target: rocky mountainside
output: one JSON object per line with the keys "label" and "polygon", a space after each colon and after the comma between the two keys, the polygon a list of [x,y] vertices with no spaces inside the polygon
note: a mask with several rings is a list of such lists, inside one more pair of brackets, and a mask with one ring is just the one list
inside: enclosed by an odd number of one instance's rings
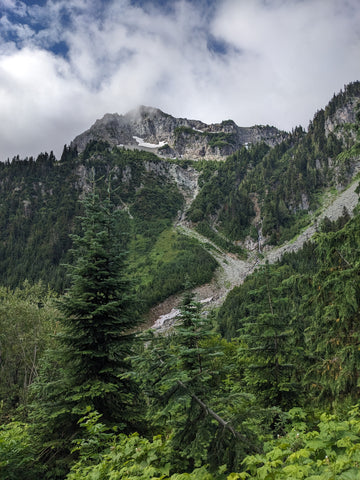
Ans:
{"label": "rocky mountainside", "polygon": [[112,146],[122,146],[135,149],[148,150],[166,158],[182,158],[199,159],[203,158],[220,160],[233,153],[243,146],[248,145],[262,141],[271,146],[277,145],[287,138],[288,134],[274,127],[266,126],[238,127],[233,120],[227,120],[220,123],[208,125],[198,120],[191,120],[184,118],[176,118],[156,108],[141,106],[123,115],[115,114],[106,114],[86,131],[75,138],[72,143],[73,147],[77,147],[78,151],[82,152],[90,141],[106,141]]}
{"label": "rocky mountainside", "polygon": [[[70,262],[71,234],[78,230],[79,200],[89,187],[89,178],[95,171],[97,179],[107,179],[110,171],[117,203],[130,227],[124,224],[124,229],[135,233],[130,250],[133,273],[139,276],[143,295],[147,292],[146,307],[153,305],[183,288],[182,274],[191,270],[194,284],[201,285],[214,269],[214,259],[205,248],[196,251],[195,245],[201,235],[230,257],[226,259],[233,272],[233,260],[257,262],[272,250],[290,242],[299,249],[299,234],[307,229],[323,207],[329,195],[337,196],[356,180],[360,169],[360,82],[354,82],[334,97],[325,108],[317,112],[307,131],[299,127],[288,135],[270,127],[239,128],[232,120],[209,126],[197,120],[177,119],[156,109],[142,107],[123,116],[107,114],[65,148],[59,162],[52,154],[40,154],[37,158],[15,159],[0,166],[0,281],[14,288],[25,279],[36,281],[41,279],[60,292],[66,287],[62,265]],[[195,159],[184,162],[168,161],[165,155]],[[202,150],[205,158],[218,158],[221,162],[197,162]],[[224,159],[224,152],[248,143]],[[354,206],[345,204],[346,208],[351,212]],[[241,278],[237,269],[235,276]]]}

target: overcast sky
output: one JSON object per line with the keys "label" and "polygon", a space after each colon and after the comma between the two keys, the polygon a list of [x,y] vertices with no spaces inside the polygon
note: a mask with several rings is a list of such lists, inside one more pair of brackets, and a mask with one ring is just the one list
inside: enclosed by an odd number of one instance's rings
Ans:
{"label": "overcast sky", "polygon": [[306,128],[316,111],[326,105],[334,93],[351,81],[360,80],[360,0],[73,0],[0,0],[0,161],[18,154],[22,157],[52,150],[58,158],[63,146],[108,112],[124,113],[140,104],[157,107],[172,115],[197,119],[210,123],[232,118],[238,125],[269,124],[288,131],[299,124]]}

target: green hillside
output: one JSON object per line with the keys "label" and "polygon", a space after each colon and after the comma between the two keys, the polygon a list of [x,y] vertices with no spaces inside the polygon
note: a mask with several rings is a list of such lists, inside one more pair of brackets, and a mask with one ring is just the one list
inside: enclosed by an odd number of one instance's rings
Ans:
{"label": "green hillside", "polygon": [[[90,142],[81,154],[67,145],[59,162],[52,154],[0,164],[0,479],[203,480],[306,480],[356,480],[360,474],[360,206],[330,218],[317,216],[328,197],[339,198],[342,191],[359,195],[360,145],[360,82],[354,82],[333,98],[324,110],[317,112],[307,131],[298,126],[284,142],[272,148],[264,144],[249,145],[222,162],[179,160],[167,161],[147,152],[109,146],[105,141]],[[174,323],[165,331],[144,328],[143,316],[150,308],[177,293],[183,294]],[[293,245],[301,230],[315,220],[317,232],[311,239],[275,263],[265,261],[283,242]],[[204,305],[194,293],[194,285],[214,290],[219,296]],[[230,278],[227,297],[221,303],[221,277],[226,265],[231,274],[246,279]],[[185,183],[198,177],[198,190],[188,193]]]}
{"label": "green hillside", "polygon": [[[64,264],[73,262],[70,251],[72,245],[71,234],[78,232],[78,217],[82,212],[79,200],[89,188],[91,175],[93,171],[100,189],[106,196],[107,182],[111,181],[114,200],[123,213],[122,217],[123,227],[128,234],[132,278],[142,291],[142,299],[145,308],[184,288],[185,278],[196,285],[209,281],[217,264],[196,242],[171,231],[172,222],[183,206],[183,197],[170,176],[159,175],[146,168],[146,164],[155,167],[161,162],[155,155],[144,152],[134,152],[115,148],[110,150],[106,144],[92,142],[81,156],[65,146],[61,160],[57,161],[53,155],[42,154],[36,159],[15,159],[9,164],[0,164],[1,241],[0,246],[0,283],[15,288],[25,280],[33,282],[40,281],[61,293],[69,284]],[[162,255],[164,246],[168,251],[167,256]],[[173,277],[167,280],[170,271]]]}
{"label": "green hillside", "polygon": [[[260,228],[268,244],[275,245],[280,244],[296,235],[301,227],[309,222],[308,214],[319,207],[322,194],[325,189],[333,187],[340,188],[345,186],[352,177],[355,165],[360,155],[360,115],[359,111],[360,81],[347,86],[343,92],[333,98],[324,110],[318,110],[306,133],[301,127],[295,128],[287,140],[273,148],[260,144],[242,149],[217,165],[205,164],[200,181],[203,188],[193,203],[187,217],[198,225],[202,232],[207,232],[203,224],[224,234],[231,240],[243,240],[248,235],[257,238]],[[339,123],[336,119],[336,111],[346,107],[351,111],[352,122]],[[334,120],[334,128],[330,130],[331,120]]]}

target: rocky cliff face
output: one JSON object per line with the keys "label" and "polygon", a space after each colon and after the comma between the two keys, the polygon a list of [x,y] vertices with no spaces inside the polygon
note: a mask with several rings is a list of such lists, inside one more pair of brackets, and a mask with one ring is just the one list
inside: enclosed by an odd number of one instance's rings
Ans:
{"label": "rocky cliff face", "polygon": [[203,158],[221,160],[243,146],[261,141],[273,146],[284,140],[288,134],[273,127],[267,126],[239,127],[231,120],[224,121],[218,124],[206,124],[200,121],[173,117],[155,108],[142,106],[137,109],[131,111],[124,115],[114,114],[107,114],[101,119],[96,121],[91,128],[75,138],[71,146],[76,146],[79,152],[83,151],[90,140],[104,140],[113,146],[122,146],[129,148],[149,150],[161,156],[169,158],[185,158],[198,159]]}
{"label": "rocky cliff face", "polygon": [[334,113],[325,119],[325,134],[327,135],[331,132],[335,132],[336,128],[347,123],[352,123],[352,124],[356,122],[356,113],[360,106],[360,98],[350,98],[345,104],[336,109]]}

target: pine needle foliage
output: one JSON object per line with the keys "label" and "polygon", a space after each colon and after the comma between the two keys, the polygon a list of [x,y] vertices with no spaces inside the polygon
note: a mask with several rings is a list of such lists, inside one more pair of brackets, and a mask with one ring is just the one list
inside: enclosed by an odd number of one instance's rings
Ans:
{"label": "pine needle foliage", "polygon": [[115,209],[112,204],[109,191],[107,198],[101,200],[94,189],[84,200],[85,214],[82,220],[83,236],[73,236],[76,249],[77,261],[70,269],[72,285],[60,304],[59,309],[63,314],[62,323],[65,328],[61,341],[67,348],[66,356],[71,369],[71,376],[76,387],[73,397],[78,398],[81,404],[88,403],[101,413],[105,420],[119,420],[123,415],[124,406],[131,404],[132,396],[129,380],[123,376],[129,369],[127,358],[131,354],[134,337],[133,330],[138,321],[130,307],[132,299],[129,281],[124,275],[127,253],[124,248],[124,234],[118,229],[120,211]]}
{"label": "pine needle foliage", "polygon": [[241,393],[230,386],[229,378],[237,374],[234,363],[235,349],[228,349],[226,341],[222,341],[211,329],[211,323],[202,315],[200,302],[196,302],[192,291],[187,291],[179,308],[180,312],[173,329],[165,335],[157,335],[150,331],[144,334],[145,348],[138,357],[134,357],[137,371],[141,373],[142,387],[148,398],[150,420],[158,433],[171,435],[171,447],[176,454],[172,459],[172,463],[176,468],[188,471],[207,463],[212,471],[221,465],[226,464],[228,469],[238,466],[246,453],[254,448],[254,431],[257,431],[257,420],[252,396]]}
{"label": "pine needle foliage", "polygon": [[93,188],[83,201],[85,214],[81,219],[82,234],[73,238],[75,247],[73,253],[76,260],[74,265],[69,267],[71,286],[67,293],[59,303],[61,332],[57,336],[58,350],[50,352],[44,362],[44,366],[34,390],[37,400],[37,404],[35,416],[45,418],[45,429],[50,437],[65,440],[72,437],[79,429],[77,422],[89,407],[98,411],[106,424],[115,425],[126,431],[132,430],[136,421],[139,395],[135,383],[129,378],[130,364],[128,358],[132,351],[135,338],[134,330],[138,322],[132,302],[132,287],[125,275],[127,258],[125,234],[119,229],[121,212],[113,207],[110,189],[105,198],[101,198],[93,181]]}

